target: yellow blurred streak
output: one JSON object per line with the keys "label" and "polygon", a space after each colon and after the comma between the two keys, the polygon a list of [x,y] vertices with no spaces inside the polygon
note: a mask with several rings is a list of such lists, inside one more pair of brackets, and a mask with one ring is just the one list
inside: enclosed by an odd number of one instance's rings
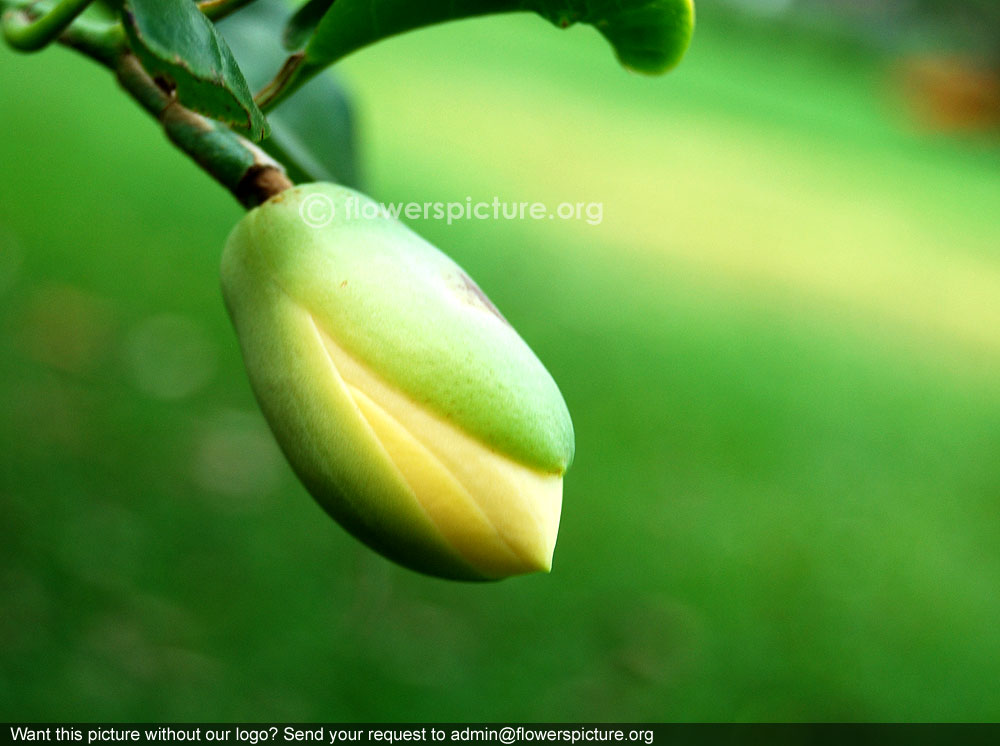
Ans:
{"label": "yellow blurred streak", "polygon": [[[545,79],[511,79],[501,71],[484,67],[458,74],[452,69],[442,85],[443,68],[410,59],[407,68],[392,67],[392,88],[382,92],[374,85],[375,138],[389,147],[395,169],[417,163],[453,175],[467,189],[529,201],[604,201],[604,223],[597,228],[582,221],[557,220],[533,223],[531,228],[558,246],[604,252],[610,262],[626,256],[647,271],[692,270],[712,283],[739,287],[741,292],[790,301],[799,309],[861,321],[891,335],[901,330],[932,343],[951,340],[992,358],[1000,354],[1000,225],[991,230],[971,206],[951,203],[935,183],[941,164],[908,160],[914,149],[857,147],[813,134],[803,137],[787,126],[764,127],[692,110],[664,112],[583,98],[580,89],[565,91]],[[1000,176],[982,170],[967,187],[986,205],[993,194],[1000,205]]]}

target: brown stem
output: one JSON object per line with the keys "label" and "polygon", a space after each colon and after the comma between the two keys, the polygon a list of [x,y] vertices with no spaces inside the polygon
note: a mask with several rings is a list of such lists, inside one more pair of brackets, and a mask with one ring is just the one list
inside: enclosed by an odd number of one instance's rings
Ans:
{"label": "brown stem", "polygon": [[[252,143],[220,123],[205,117],[181,105],[172,92],[152,79],[129,48],[120,24],[96,22],[81,16],[72,20],[59,37],[60,42],[93,59],[114,72],[123,88],[160,123],[169,139],[231,193],[241,204],[250,209],[293,185],[282,165]],[[230,12],[250,0],[210,0],[216,12]],[[0,0],[0,11],[9,7],[9,0]],[[74,0],[74,7],[85,4],[86,0]]]}
{"label": "brown stem", "polygon": [[207,118],[181,105],[172,92],[166,90],[150,77],[136,57],[127,51],[118,60],[115,69],[119,82],[162,126],[168,138],[249,209],[292,186],[282,165],[258,147],[218,122]]}

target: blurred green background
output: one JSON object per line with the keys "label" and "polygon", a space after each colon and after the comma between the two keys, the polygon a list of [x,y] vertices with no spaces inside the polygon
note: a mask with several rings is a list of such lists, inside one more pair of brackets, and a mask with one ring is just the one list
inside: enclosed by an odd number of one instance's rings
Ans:
{"label": "blurred green background", "polygon": [[751,13],[733,3],[702,2],[694,46],[678,72],[653,80],[625,73],[592,29],[559,32],[531,16],[488,18],[418,32],[363,51],[340,66],[359,109],[367,190],[382,200],[603,201],[605,221],[422,222],[413,226],[461,263],[511,320],[558,380],[575,419],[578,457],[566,480],[562,526],[552,574],[477,586],[425,578],[390,564],[346,536],[296,483],[255,406],[218,290],[218,259],[240,207],[176,151],[101,69],[57,48],[29,58],[0,50],[0,482],[0,720],[997,720],[1000,715],[1000,157],[986,74],[972,115],[920,118],[935,93],[968,90],[947,77],[951,52],[846,33],[859,19],[840,15]]}

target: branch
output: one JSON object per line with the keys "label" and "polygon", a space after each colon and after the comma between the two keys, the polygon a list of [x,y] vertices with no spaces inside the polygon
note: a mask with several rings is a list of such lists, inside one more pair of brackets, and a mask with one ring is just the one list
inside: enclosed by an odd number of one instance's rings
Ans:
{"label": "branch", "polygon": [[71,48],[93,59],[109,69],[114,69],[118,59],[127,47],[124,30],[120,24],[93,21],[80,16],[71,24],[58,39],[59,43]]}
{"label": "branch", "polygon": [[27,7],[15,7],[4,12],[2,19],[3,35],[10,46],[21,51],[36,51],[45,47],[59,36],[86,8],[94,0],[62,0],[51,9],[34,18]]}
{"label": "branch", "polygon": [[201,115],[181,105],[172,93],[165,91],[144,70],[135,55],[128,51],[119,58],[115,71],[121,85],[152,115],[159,121],[169,139],[238,199],[248,210],[292,185],[281,165],[262,150],[224,125]]}
{"label": "branch", "polygon": [[[58,38],[59,42],[95,60],[113,72],[124,89],[161,124],[168,139],[232,194],[243,205],[249,209],[292,186],[283,166],[255,145],[224,125],[201,115],[182,105],[173,93],[151,78],[128,46],[124,31],[120,23],[102,23],[80,17],[69,19]],[[44,23],[45,32],[32,32],[36,41],[50,34],[55,22],[47,20],[56,10],[33,20],[29,17],[33,9],[17,6],[8,11],[4,20],[12,13],[26,14],[29,28]],[[89,0],[63,0],[63,5],[78,7],[78,13]],[[244,3],[250,0],[214,0],[232,9],[238,3]],[[0,9],[7,3],[0,0]]]}

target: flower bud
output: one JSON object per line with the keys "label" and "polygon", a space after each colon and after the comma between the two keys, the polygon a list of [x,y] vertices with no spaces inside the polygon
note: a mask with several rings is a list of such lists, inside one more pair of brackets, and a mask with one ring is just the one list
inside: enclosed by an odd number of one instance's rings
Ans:
{"label": "flower bud", "polygon": [[344,187],[323,183],[299,186],[280,193],[246,215],[229,236],[222,260],[222,285],[255,395],[278,441],[300,479],[327,512],[359,539],[396,562],[423,572],[456,579],[493,579],[550,568],[560,515],[563,475],[573,458],[573,425],[555,382],[530,349],[461,268],[398,221],[380,213],[372,200]]}

